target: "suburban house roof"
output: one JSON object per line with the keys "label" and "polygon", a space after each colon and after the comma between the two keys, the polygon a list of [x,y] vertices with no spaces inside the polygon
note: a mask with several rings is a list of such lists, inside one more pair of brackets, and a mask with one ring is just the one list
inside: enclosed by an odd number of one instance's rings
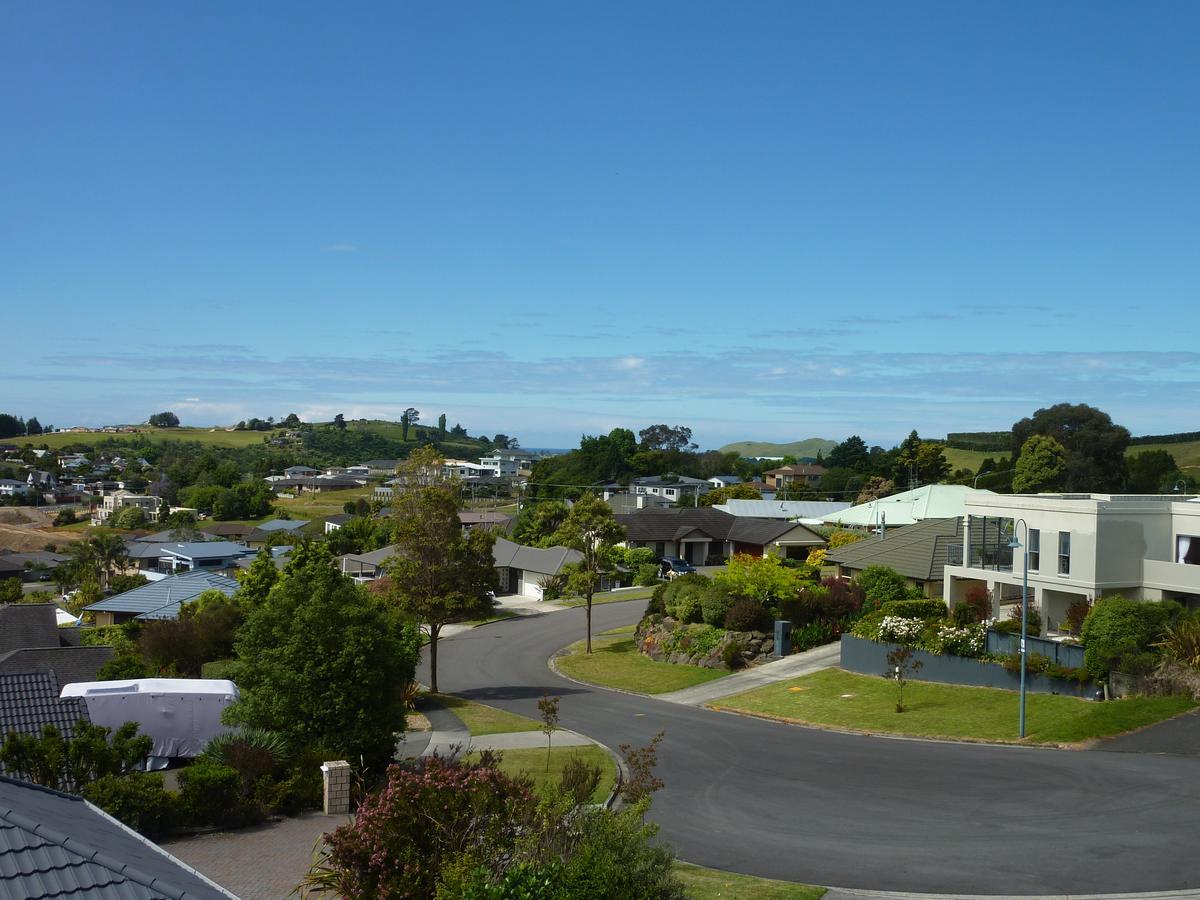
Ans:
{"label": "suburban house roof", "polygon": [[515,523],[516,517],[502,513],[486,510],[463,510],[458,513],[459,522],[465,527],[486,526],[492,526],[510,530]]}
{"label": "suburban house roof", "polygon": [[7,604],[0,607],[0,653],[30,647],[59,647],[60,642],[53,604]]}
{"label": "suburban house roof", "polygon": [[81,798],[0,775],[0,897],[69,897],[85,900],[224,900],[236,897],[151,842]]}
{"label": "suburban house roof", "polygon": [[362,554],[347,554],[340,558],[346,560],[351,560],[366,566],[376,567],[380,567],[389,559],[396,554],[396,545],[389,545],[382,548]]}
{"label": "suburban house roof", "polygon": [[0,607],[0,674],[54,671],[60,684],[93,679],[100,667],[114,655],[113,648],[105,646],[75,646],[65,643],[57,623],[58,608],[52,604],[13,604]]}
{"label": "suburban house roof", "polygon": [[268,532],[283,531],[292,532],[297,531],[309,523],[308,520],[296,520],[274,519],[256,525],[253,530],[259,532]]}
{"label": "suburban house roof", "polygon": [[646,476],[632,479],[631,484],[638,486],[654,486],[667,487],[684,485],[688,486],[705,485],[709,484],[708,480],[685,476],[665,475],[663,476]]}
{"label": "suburban house roof", "polygon": [[[135,543],[145,543],[168,544],[178,542],[176,536],[180,532],[176,529],[168,529],[132,538]],[[205,541],[213,539],[208,532],[200,532],[196,537],[197,541]]]}
{"label": "suburban house roof", "polygon": [[231,558],[235,558],[253,553],[251,549],[242,544],[228,541],[209,541],[203,542],[169,543],[157,545],[163,554],[190,560],[207,560]]}
{"label": "suburban house roof", "polygon": [[764,475],[787,475],[811,477],[816,477],[823,476],[828,471],[822,466],[813,464],[798,463],[778,467],[764,472]]}
{"label": "suburban house roof", "polygon": [[218,522],[201,526],[197,530],[207,534],[223,537],[244,537],[254,530],[254,526],[239,523],[227,522]]}
{"label": "suburban house roof", "polygon": [[826,561],[858,571],[872,565],[888,566],[907,578],[919,581],[943,581],[943,569],[950,561],[948,548],[953,545],[961,546],[962,517],[927,519],[891,532],[886,530],[882,540],[872,537],[828,551]]}
{"label": "suburban house roof", "polygon": [[797,544],[817,546],[826,543],[821,536],[796,523],[784,521],[734,516],[713,507],[701,508],[645,509],[615,517],[627,529],[627,540],[637,542],[676,541],[690,536],[710,538],[714,540],[767,545],[794,531]]}
{"label": "suburban house roof", "polygon": [[823,517],[825,523],[862,527],[877,526],[881,515],[888,527],[914,524],[925,519],[959,517],[964,515],[966,499],[973,495],[994,493],[983,489],[976,491],[966,485],[927,485],[866,503]]}
{"label": "suburban house roof", "polygon": [[291,466],[284,469],[284,473],[291,475],[299,475],[318,474],[320,470],[315,468],[303,465],[299,465],[295,466]]}
{"label": "suburban house roof", "polygon": [[694,508],[645,508],[626,514],[616,515],[618,522],[626,527],[628,541],[670,541],[678,539],[678,535],[698,529],[713,539],[724,540],[735,518],[711,507]]}
{"label": "suburban house roof", "polygon": [[340,526],[348,522],[356,516],[346,513],[333,514],[335,515],[326,516],[323,520],[324,523],[336,525]]}
{"label": "suburban house roof", "polygon": [[105,599],[86,607],[86,611],[97,612],[130,613],[136,614],[135,618],[142,620],[176,618],[183,604],[194,599],[207,590],[218,590],[230,597],[240,586],[235,579],[206,570],[194,570],[164,578]]}
{"label": "suburban house roof", "polygon": [[401,461],[394,459],[373,459],[362,462],[358,465],[372,469],[396,469]]}
{"label": "suburban house roof", "polygon": [[497,538],[493,546],[493,554],[496,567],[520,569],[529,572],[548,575],[556,575],[560,573],[564,565],[581,561],[584,557],[579,552],[565,547],[537,548],[521,545],[503,538]]}
{"label": "suburban house roof", "polygon": [[0,674],[0,735],[6,735],[10,732],[33,735],[39,735],[45,725],[53,725],[68,739],[73,736],[76,724],[81,720],[89,720],[86,705],[80,697],[60,698],[59,680],[53,670],[7,674]]}
{"label": "suburban house roof", "polygon": [[839,512],[850,507],[851,503],[838,501],[811,501],[731,499],[721,504],[714,504],[714,508],[735,516],[747,516],[761,518],[795,520],[799,519],[818,521],[824,516]]}

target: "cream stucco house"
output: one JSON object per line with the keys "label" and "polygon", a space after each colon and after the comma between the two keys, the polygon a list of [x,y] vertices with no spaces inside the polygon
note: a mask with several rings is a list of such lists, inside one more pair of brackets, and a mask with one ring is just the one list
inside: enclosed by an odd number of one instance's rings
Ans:
{"label": "cream stucco house", "polygon": [[[1080,598],[1091,600],[1114,594],[1142,600],[1176,599],[1192,609],[1200,605],[1200,501],[1181,496],[1089,494],[1004,495],[979,493],[966,497],[961,542],[952,549],[945,570],[943,597],[951,607],[964,598],[971,586],[982,585],[989,590],[996,616],[1003,606],[1020,603],[1024,567],[1027,560],[1030,602],[1041,611],[1043,622],[1052,629],[1063,620],[1071,603]],[[1010,547],[1014,538],[1021,546]]]}

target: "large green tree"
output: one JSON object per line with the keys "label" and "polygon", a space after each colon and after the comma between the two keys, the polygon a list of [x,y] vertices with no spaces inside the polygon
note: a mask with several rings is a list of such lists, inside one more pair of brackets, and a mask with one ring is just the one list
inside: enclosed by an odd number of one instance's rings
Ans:
{"label": "large green tree", "polygon": [[389,575],[384,590],[403,615],[419,623],[429,635],[430,690],[438,692],[437,669],[438,640],[442,627],[452,622],[484,616],[492,609],[498,580],[493,551],[495,533],[482,529],[472,529],[464,534],[458,515],[460,507],[457,486],[452,483],[435,483],[412,488],[394,496],[393,542],[397,550],[386,566]]}
{"label": "large green tree", "polygon": [[1133,493],[1143,493],[1148,494],[1171,490],[1179,481],[1184,480],[1173,455],[1167,450],[1159,449],[1139,452],[1128,457],[1127,462],[1129,476],[1128,481],[1128,490]]}
{"label": "large green tree", "polygon": [[1126,483],[1125,451],[1131,439],[1127,428],[1114,424],[1107,413],[1087,405],[1062,403],[1038,410],[1032,416],[1019,421],[1013,425],[1013,444],[1019,456],[1026,441],[1035,434],[1053,437],[1064,447],[1067,457],[1067,469],[1063,489],[1073,492],[1104,491],[1121,491]]}
{"label": "large green tree", "polygon": [[1019,493],[1036,493],[1061,489],[1067,474],[1067,455],[1063,445],[1052,437],[1041,435],[1033,435],[1022,445],[1019,457],[1015,466],[1012,484],[1013,490]]}
{"label": "large green tree", "polygon": [[419,651],[419,635],[385,599],[373,595],[338,572],[332,555],[319,543],[297,547],[290,562],[261,605],[251,610],[237,637],[234,678],[242,694],[228,712],[229,722],[265,728],[285,734],[296,747],[318,746],[351,760],[361,755],[375,765],[388,761],[394,753],[396,735],[404,731],[406,706],[400,689],[412,680]]}
{"label": "large green tree", "polygon": [[568,515],[555,535],[555,543],[579,551],[583,559],[565,567],[568,575],[568,589],[586,599],[586,653],[592,653],[592,617],[593,595],[600,582],[601,575],[612,568],[611,558],[614,545],[625,539],[625,529],[616,520],[611,507],[595,494],[584,494],[572,507]]}

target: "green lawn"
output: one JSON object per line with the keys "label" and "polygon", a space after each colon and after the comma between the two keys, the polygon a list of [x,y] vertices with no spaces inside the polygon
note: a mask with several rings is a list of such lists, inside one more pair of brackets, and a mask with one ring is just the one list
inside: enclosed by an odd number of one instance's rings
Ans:
{"label": "green lawn", "polygon": [[1183,468],[1191,468],[1200,467],[1200,441],[1192,441],[1179,443],[1132,445],[1127,448],[1126,457],[1131,456],[1137,453],[1156,450],[1164,450],[1172,455],[1177,465]]}
{"label": "green lawn", "polygon": [[825,895],[827,888],[761,878],[709,869],[681,862],[675,862],[675,873],[686,887],[688,897],[694,900],[815,900]]}
{"label": "green lawn", "polygon": [[[654,591],[654,587],[636,587],[593,594],[593,604],[620,602],[630,600],[640,600],[649,599]],[[571,607],[586,606],[586,600],[582,597],[569,597],[554,601],[561,605]]]}
{"label": "green lawn", "polygon": [[472,735],[479,736],[501,733],[535,731],[542,725],[539,721],[452,695],[446,694],[424,694],[418,702],[418,710],[423,709],[426,704],[433,703],[438,704],[454,712],[463,722]]}
{"label": "green lawn", "polygon": [[[563,768],[570,759],[578,758],[599,766],[601,770],[601,778],[592,796],[592,803],[605,803],[615,784],[616,770],[614,759],[602,746],[587,746],[553,747],[550,752],[549,768],[547,770],[547,753],[545,747],[502,750],[500,769],[510,775],[525,773],[533,779],[535,790],[541,791],[545,787],[559,782]],[[478,752],[467,755],[468,760],[478,759]]]}
{"label": "green lawn", "polygon": [[556,664],[564,675],[589,683],[647,694],[667,693],[727,676],[727,671],[658,662],[637,652],[634,640],[623,635],[632,633],[632,626],[627,629],[614,629],[615,637],[593,637],[593,654],[584,653],[584,642],[573,643],[564,655],[556,658]]}
{"label": "green lawn", "polygon": [[275,509],[286,511],[292,518],[314,520],[341,513],[346,502],[361,499],[370,500],[374,490],[373,486],[369,486],[338,491],[315,493],[302,493],[294,499],[279,499],[274,502]]}
{"label": "green lawn", "polygon": [[[897,693],[895,681],[831,669],[724,698],[711,706],[795,722],[831,726],[871,732],[985,741],[1017,741],[1019,699],[1017,692],[912,681],[904,688],[905,713],[895,712]],[[1192,709],[1196,705],[1190,698],[1170,697],[1137,698],[1101,703],[1054,695],[1027,694],[1027,743],[1068,744],[1109,736],[1135,729]]]}

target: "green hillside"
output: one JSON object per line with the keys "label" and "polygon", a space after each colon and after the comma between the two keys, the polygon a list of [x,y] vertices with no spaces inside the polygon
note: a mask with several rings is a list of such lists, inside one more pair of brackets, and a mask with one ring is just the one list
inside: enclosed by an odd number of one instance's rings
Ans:
{"label": "green hillside", "polygon": [[793,456],[797,458],[811,457],[815,458],[819,452],[826,454],[837,445],[837,441],[818,438],[811,438],[787,443],[780,443],[745,441],[726,444],[719,449],[721,453],[735,452],[742,456],[748,457],[771,456]]}
{"label": "green hillside", "polygon": [[1187,442],[1153,444],[1131,445],[1126,452],[1126,457],[1147,451],[1162,450],[1171,454],[1180,468],[1185,470],[1200,467],[1200,440]]}
{"label": "green hillside", "polygon": [[64,447],[79,444],[93,445],[108,438],[119,441],[142,437],[155,441],[194,441],[214,446],[239,448],[263,443],[263,439],[278,432],[252,431],[227,431],[221,428],[195,428],[191,427],[157,428],[140,425],[135,432],[112,433],[99,431],[58,433],[11,438],[7,441],[23,447],[26,443],[38,448],[43,444],[52,449],[60,449]]}

